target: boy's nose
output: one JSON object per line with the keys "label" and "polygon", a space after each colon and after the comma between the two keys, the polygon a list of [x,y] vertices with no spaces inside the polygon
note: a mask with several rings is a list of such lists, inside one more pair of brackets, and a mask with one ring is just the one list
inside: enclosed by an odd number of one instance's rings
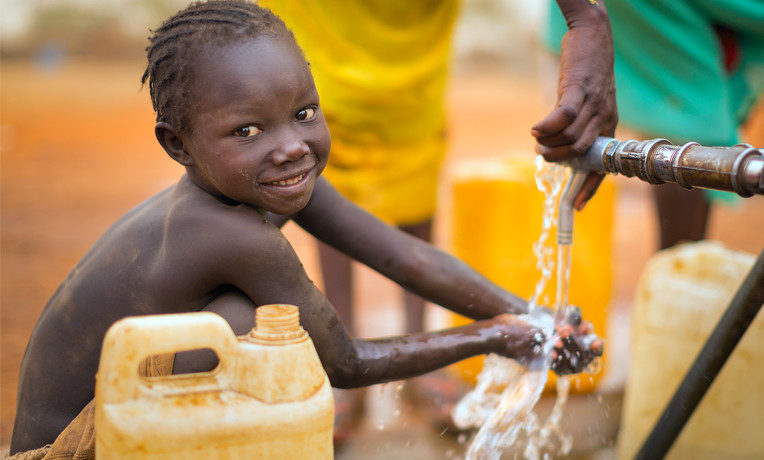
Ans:
{"label": "boy's nose", "polygon": [[283,143],[273,152],[273,162],[278,165],[286,162],[290,162],[298,160],[310,152],[308,145],[301,139],[293,138]]}

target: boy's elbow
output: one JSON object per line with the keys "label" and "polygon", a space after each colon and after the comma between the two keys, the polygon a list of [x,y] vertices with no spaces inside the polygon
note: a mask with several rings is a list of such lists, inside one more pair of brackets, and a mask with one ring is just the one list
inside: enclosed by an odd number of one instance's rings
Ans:
{"label": "boy's elbow", "polygon": [[359,386],[358,382],[359,370],[362,366],[363,361],[360,357],[354,343],[354,345],[335,352],[328,355],[323,355],[321,361],[332,387],[344,389],[353,388]]}
{"label": "boy's elbow", "polygon": [[356,348],[343,358],[325,366],[326,372],[333,387],[343,389],[350,389],[373,384],[380,383],[379,378],[379,366],[389,358],[383,354],[380,356],[378,352],[364,353],[365,344],[363,340]]}
{"label": "boy's elbow", "polygon": [[351,367],[345,366],[330,366],[325,369],[332,387],[343,389],[348,389],[360,386],[357,382],[358,380],[356,373]]}

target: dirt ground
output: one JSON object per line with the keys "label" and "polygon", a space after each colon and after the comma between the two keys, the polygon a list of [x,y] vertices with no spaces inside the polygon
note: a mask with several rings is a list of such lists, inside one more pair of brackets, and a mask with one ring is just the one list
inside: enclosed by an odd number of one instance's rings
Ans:
{"label": "dirt ground", "polygon": [[[12,429],[19,362],[36,319],[53,291],[91,244],[122,214],[149,196],[174,183],[183,171],[164,154],[153,137],[153,115],[146,90],[139,89],[143,62],[67,62],[55,69],[40,68],[28,63],[4,62],[1,69],[2,127],[0,133],[2,157],[1,210],[2,214],[0,338],[1,342],[0,445],[7,446]],[[553,101],[548,93],[549,79],[540,82],[533,73],[519,76],[499,68],[457,71],[449,92],[450,134],[451,148],[447,162],[514,151],[534,151],[528,128],[544,114]],[[615,234],[615,308],[628,312],[638,275],[655,245],[655,224],[648,185],[614,177],[619,187]],[[764,245],[764,197],[742,200],[735,207],[717,207],[712,213],[709,238],[721,240],[733,248],[758,253]],[[396,326],[374,324],[375,313],[398,301],[398,292],[386,281],[367,271],[361,272],[359,300],[364,311],[361,329],[364,336],[398,332]],[[295,226],[285,229],[310,275],[320,283],[312,239]],[[754,145],[764,145],[764,111],[760,110],[746,133]],[[444,219],[439,214],[437,234],[442,236]]]}

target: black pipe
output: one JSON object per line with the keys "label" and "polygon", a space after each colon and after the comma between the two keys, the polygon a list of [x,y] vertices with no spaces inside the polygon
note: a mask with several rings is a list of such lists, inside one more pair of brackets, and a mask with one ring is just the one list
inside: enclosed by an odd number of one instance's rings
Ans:
{"label": "black pipe", "polygon": [[734,296],[732,301],[706,342],[696,359],[635,458],[639,460],[648,460],[661,459],[666,455],[686,423],[764,303],[764,250],[763,250]]}

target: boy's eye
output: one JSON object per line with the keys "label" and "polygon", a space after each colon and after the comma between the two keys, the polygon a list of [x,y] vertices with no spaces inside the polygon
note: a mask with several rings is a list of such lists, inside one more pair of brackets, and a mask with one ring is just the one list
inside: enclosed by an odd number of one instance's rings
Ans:
{"label": "boy's eye", "polygon": [[262,132],[261,129],[254,125],[248,125],[235,129],[233,133],[235,136],[242,137],[252,137]]}
{"label": "boy's eye", "polygon": [[295,115],[296,120],[302,121],[310,119],[315,115],[315,109],[313,108],[305,108],[301,110]]}

